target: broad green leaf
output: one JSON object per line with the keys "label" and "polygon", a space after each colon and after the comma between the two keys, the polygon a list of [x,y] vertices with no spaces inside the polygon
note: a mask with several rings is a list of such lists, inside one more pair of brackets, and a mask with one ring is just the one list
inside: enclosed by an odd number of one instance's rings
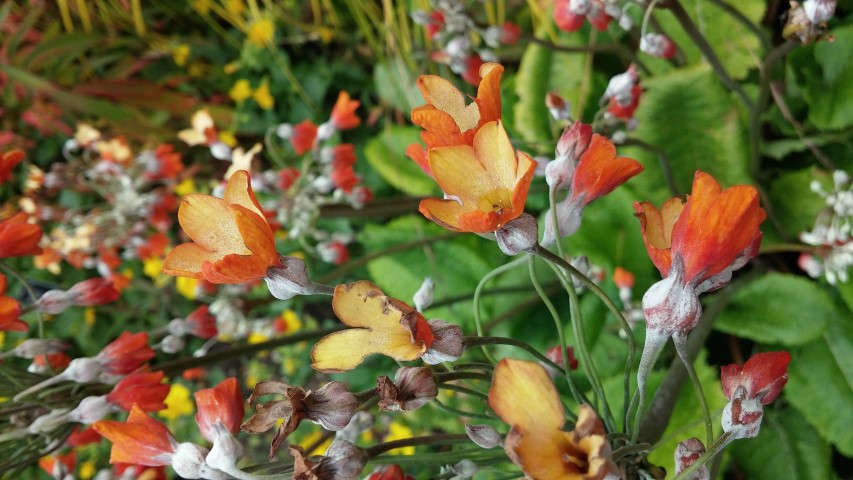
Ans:
{"label": "broad green leaf", "polygon": [[[649,456],[649,461],[653,464],[662,466],[669,472],[675,472],[673,454],[676,447],[680,442],[693,437],[698,437],[704,444],[706,436],[702,411],[693,384],[688,380],[682,387],[668,426],[656,448]],[[707,365],[706,360],[707,353],[704,349],[693,364],[701,382],[711,415],[721,410],[728,401],[723,394],[719,379],[719,372],[717,368]],[[721,434],[722,429],[718,417],[712,418],[715,437]]]}
{"label": "broad green leaf", "polygon": [[808,168],[796,171],[782,173],[770,184],[769,195],[773,205],[774,211],[785,231],[790,237],[797,238],[801,232],[812,230],[818,212],[825,208],[825,201],[820,195],[810,190],[810,182],[820,177],[827,178],[826,174],[820,175],[818,170],[814,168]]}
{"label": "broad green leaf", "polygon": [[371,166],[380,174],[382,178],[394,187],[407,194],[415,196],[423,196],[437,193],[437,184],[413,161],[405,155],[405,150],[408,145],[421,142],[418,128],[412,127],[393,126],[388,128],[367,143],[364,149],[365,156]]}
{"label": "broad green leaf", "polygon": [[838,283],[835,287],[839,292],[842,299],[844,300],[849,311],[848,315],[853,315],[853,281],[848,280],[848,282],[842,283]]}
{"label": "broad green leaf", "polygon": [[[841,453],[848,456],[853,455],[853,431],[850,427],[853,423],[853,372],[853,318],[846,316],[834,318],[820,338],[813,342],[795,350],[791,351],[792,361],[789,367],[789,379],[785,389],[785,397],[819,432],[820,436],[836,446]],[[802,320],[809,321],[815,317],[809,315]]]}
{"label": "broad green leaf", "polygon": [[415,75],[411,72],[400,57],[394,57],[377,64],[374,70],[374,83],[376,91],[380,98],[398,110],[403,112],[407,115],[415,107],[425,103],[417,87]]}
{"label": "broad green leaf", "polygon": [[[539,146],[541,153],[552,148],[547,142],[556,142],[551,127],[551,117],[544,103],[546,94],[551,91],[555,91],[577,108],[583,94],[581,90],[583,66],[587,55],[583,53],[559,53],[531,42],[525,49],[516,78],[516,91],[518,99],[514,106],[515,129],[526,142],[546,142],[547,148]],[[582,39],[579,33],[569,34],[560,34],[560,45],[581,45]],[[573,111],[576,117],[583,112]]]}
{"label": "broad green leaf", "polygon": [[[711,46],[728,73],[734,80],[746,77],[750,69],[757,66],[758,59],[761,57],[759,40],[751,30],[711,2],[699,1],[681,2],[688,14]],[[664,33],[674,41],[689,63],[704,62],[704,57],[673,15],[667,10],[657,9],[654,14],[660,23]],[[760,24],[767,4],[764,0],[740,0],[736,2],[727,2],[734,8],[738,10],[754,24]]]}
{"label": "broad green leaf", "polygon": [[827,323],[839,316],[830,296],[814,282],[799,276],[775,273],[770,273],[748,284],[734,293],[731,301],[716,319],[714,325],[718,330],[764,343],[777,343],[789,346],[803,345],[819,337],[825,331]]}
{"label": "broad green leaf", "polygon": [[[710,173],[725,187],[737,184],[747,184],[751,182],[748,172],[748,149],[744,133],[746,129],[739,117],[732,97],[723,88],[707,65],[673,71],[669,74],[650,79],[643,84],[647,89],[642,98],[636,116],[639,122],[635,137],[663,150],[668,158],[678,193],[689,193],[695,172],[701,170]],[[649,200],[659,204],[672,195],[663,185],[664,174],[658,157],[644,150],[623,148],[620,154],[639,159],[647,169],[631,183],[642,197],[637,200]]]}
{"label": "broad green leaf", "polygon": [[776,480],[780,479],[799,480],[823,480],[831,478],[831,448],[818,434],[816,430],[794,409],[778,410],[766,406],[759,435],[754,438],[734,441],[729,447],[734,458],[745,478],[757,480]]}

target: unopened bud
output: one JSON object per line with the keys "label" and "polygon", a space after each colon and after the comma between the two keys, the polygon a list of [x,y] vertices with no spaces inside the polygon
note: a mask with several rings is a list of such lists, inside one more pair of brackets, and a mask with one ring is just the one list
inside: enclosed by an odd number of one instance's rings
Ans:
{"label": "unopened bud", "polygon": [[501,444],[502,438],[495,428],[489,425],[472,425],[466,424],[465,427],[466,433],[473,442],[482,448],[489,449],[493,448]]}
{"label": "unopened bud", "polygon": [[21,358],[33,359],[41,355],[46,355],[63,352],[68,346],[66,342],[56,339],[26,339],[8,353]]}
{"label": "unopened bud", "polygon": [[401,367],[396,371],[394,382],[384,375],[377,380],[377,389],[380,397],[379,404],[380,409],[388,411],[410,411],[419,408],[434,399],[438,393],[438,388],[432,373],[429,368],[421,367]]}
{"label": "unopened bud", "polygon": [[185,347],[186,343],[182,337],[170,334],[163,338],[160,345],[161,350],[165,353],[172,354],[179,352]]}
{"label": "unopened bud", "polygon": [[84,398],[75,409],[68,413],[69,420],[88,425],[100,420],[110,413],[115,411],[115,407],[107,400],[107,396],[93,396]]}
{"label": "unopened bud", "polygon": [[757,436],[759,432],[763,417],[763,405],[758,397],[749,398],[746,393],[746,389],[742,385],[724,408],[721,419],[722,427],[723,431],[732,435],[734,439],[751,438]]}
{"label": "unopened bud", "polygon": [[702,313],[702,307],[697,295],[691,286],[685,285],[681,279],[683,275],[680,268],[673,268],[676,272],[651,286],[642,298],[642,306],[649,330],[653,330],[662,335],[670,335],[677,332],[687,333],[697,325]]}
{"label": "unopened bud", "polygon": [[647,33],[641,38],[640,45],[640,50],[654,57],[668,59],[673,57],[676,51],[674,43],[669,38],[664,35],[656,33]]}
{"label": "unopened bud", "polygon": [[557,93],[552,91],[547,93],[545,97],[545,103],[551,115],[556,121],[567,120],[571,117],[571,104]]}
{"label": "unopened bud", "polygon": [[519,254],[532,248],[537,244],[538,232],[538,225],[536,219],[532,216],[523,212],[519,217],[507,223],[495,231],[498,245],[502,252],[510,256]]}
{"label": "unopened bud", "polygon": [[284,124],[279,124],[276,128],[276,135],[280,138],[284,140],[288,140],[293,136],[294,132],[293,125],[286,123],[282,123]]}
{"label": "unopened bud", "polygon": [[367,462],[367,456],[364,450],[349,442],[339,440],[335,440],[326,452],[318,470],[318,479],[353,480],[358,479]]}
{"label": "unopened bud", "polygon": [[433,365],[438,363],[455,361],[463,354],[465,348],[463,334],[461,328],[454,324],[449,323],[439,319],[431,319],[428,323],[433,334],[434,340],[430,347],[421,358],[425,363]]}
{"label": "unopened bud", "polygon": [[454,478],[461,480],[471,478],[480,470],[477,464],[470,460],[466,459],[459,462],[453,467],[453,471],[456,475]]}
{"label": "unopened bud", "polygon": [[576,121],[571,127],[567,127],[563,132],[556,146],[556,153],[557,157],[567,157],[572,161],[577,162],[590,145],[593,133],[592,126],[578,121]]}
{"label": "unopened bud", "polygon": [[434,294],[435,285],[431,277],[426,277],[420,287],[414,295],[413,300],[417,311],[422,312],[433,304]]}
{"label": "unopened bud", "polygon": [[[702,442],[697,438],[694,437],[681,442],[677,446],[674,453],[675,461],[675,474],[677,475],[694,463],[701,455],[705,453],[706,449]],[[685,478],[685,480],[710,480],[710,475],[709,470],[703,465],[696,470],[691,476]]]}

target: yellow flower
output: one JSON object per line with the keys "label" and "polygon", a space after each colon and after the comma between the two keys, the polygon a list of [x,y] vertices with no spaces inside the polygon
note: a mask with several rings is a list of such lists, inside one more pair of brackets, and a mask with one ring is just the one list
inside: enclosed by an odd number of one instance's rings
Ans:
{"label": "yellow flower", "polygon": [[180,44],[172,48],[172,56],[174,61],[176,65],[180,66],[184,66],[189,58],[190,52],[190,46],[186,44]]}
{"label": "yellow flower", "polygon": [[255,331],[250,334],[247,339],[247,343],[251,344],[255,344],[264,342],[269,340],[269,336],[263,333],[264,332],[259,332]]}
{"label": "yellow flower", "polygon": [[96,470],[96,466],[95,462],[91,460],[88,460],[81,463],[79,469],[78,476],[83,480],[87,480],[95,476]]}
{"label": "yellow flower", "polygon": [[163,274],[162,271],[163,259],[161,258],[152,257],[143,261],[143,273],[147,276],[152,279],[155,286],[161,287],[168,282],[169,277]]}
{"label": "yellow flower", "polygon": [[193,278],[185,277],[176,277],[176,289],[178,293],[188,299],[193,300],[197,297],[197,288],[198,280]]}
{"label": "yellow flower", "polygon": [[243,0],[225,0],[224,4],[227,11],[231,14],[235,16],[241,16],[245,9],[245,5]]}
{"label": "yellow flower", "polygon": [[219,140],[230,147],[234,148],[237,144],[237,139],[232,131],[223,131],[219,133]]}
{"label": "yellow flower", "polygon": [[92,327],[94,324],[96,319],[95,310],[93,307],[88,307],[84,309],[84,321],[87,326]]}
{"label": "yellow flower", "polygon": [[242,102],[251,96],[252,96],[252,92],[250,84],[248,80],[244,79],[241,79],[234,83],[233,87],[229,91],[229,95],[231,99],[238,103]]}
{"label": "yellow flower", "polygon": [[294,333],[300,330],[304,325],[297,315],[296,312],[291,309],[287,309],[281,314],[280,323],[276,325],[277,329],[290,334]]}
{"label": "yellow flower", "polygon": [[256,46],[263,47],[272,42],[275,34],[275,27],[273,21],[267,18],[262,18],[252,22],[247,33],[248,41]]}
{"label": "yellow flower", "polygon": [[[407,426],[395,421],[389,425],[389,433],[384,437],[384,442],[388,442],[410,438],[414,437],[414,432]],[[408,446],[391,450],[387,453],[394,455],[413,455],[415,452],[415,446]]]}
{"label": "yellow flower", "polygon": [[190,76],[195,77],[201,77],[205,75],[207,70],[207,64],[201,61],[197,61],[189,64],[187,71]]}
{"label": "yellow flower", "polygon": [[262,109],[267,110],[272,109],[275,103],[275,99],[271,95],[268,82],[265,79],[261,84],[255,91],[252,95],[254,99]]}
{"label": "yellow flower", "polygon": [[192,193],[196,193],[196,188],[194,183],[191,178],[187,178],[177,185],[176,185],[174,190],[176,194],[182,196],[187,195]]}
{"label": "yellow flower", "polygon": [[[298,445],[307,450],[311,446],[323,437],[323,431],[319,429],[315,429],[309,434],[301,439],[298,443]],[[320,444],[312,451],[312,455],[323,455],[331,444],[334,437],[333,436],[328,438]]]}
{"label": "yellow flower", "polygon": [[173,421],[182,416],[192,414],[194,410],[193,403],[190,397],[190,389],[179,383],[173,383],[164,402],[167,406],[167,408],[158,412],[158,415],[169,420]]}

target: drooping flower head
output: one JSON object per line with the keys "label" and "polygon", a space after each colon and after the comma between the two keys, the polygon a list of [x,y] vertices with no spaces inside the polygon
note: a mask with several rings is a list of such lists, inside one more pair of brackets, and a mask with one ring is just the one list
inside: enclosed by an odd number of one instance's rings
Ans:
{"label": "drooping flower head", "polygon": [[354,283],[338,285],[335,289],[332,304],[335,313],[343,323],[352,328],[333,333],[321,339],[314,345],[311,355],[313,368],[322,371],[330,372],[351,370],[360,364],[368,355],[379,353],[389,356],[399,361],[409,361],[422,357],[432,345],[435,339],[430,326],[421,314],[401,301],[387,296],[375,285],[366,281],[359,281]]}
{"label": "drooping flower head", "polygon": [[235,284],[265,277],[268,268],[282,265],[276,252],[273,233],[254,195],[247,172],[241,170],[233,174],[226,185],[224,199],[198,194],[191,194],[184,197],[178,213],[179,222],[193,242],[178,245],[167,255],[162,270],[170,275],[201,279],[220,284]]}
{"label": "drooping flower head", "polygon": [[345,91],[341,91],[331,113],[330,120],[337,130],[348,130],[356,127],[361,124],[361,120],[355,113],[361,102],[351,99],[349,93]]}
{"label": "drooping flower head", "polygon": [[507,134],[500,121],[484,124],[473,138],[473,146],[462,145],[430,149],[429,159],[432,172],[448,199],[427,198],[421,201],[419,211],[429,219],[450,230],[482,233],[494,231],[522,214],[536,164],[526,153],[514,151]]}
{"label": "drooping flower head", "polygon": [[618,470],[611,458],[611,448],[606,438],[604,427],[590,405],[580,405],[577,422],[573,431],[569,432],[562,430],[566,419],[559,395],[545,369],[536,363],[510,359],[503,359],[496,366],[489,394],[489,404],[498,416],[511,427],[504,444],[507,455],[530,478],[541,480],[575,479],[580,480],[600,480]]}
{"label": "drooping flower head", "polygon": [[788,379],[787,369],[791,359],[789,352],[781,351],[754,354],[742,367],[735,363],[721,368],[721,381],[724,393],[729,400],[723,410],[722,421],[723,431],[729,433],[735,438],[749,438],[758,435],[763,415],[763,406],[772,402],[781,392]]}
{"label": "drooping flower head", "polygon": [[428,174],[432,173],[427,153],[430,148],[460,145],[472,145],[477,131],[485,124],[501,119],[500,79],[504,69],[500,64],[486,63],[479,68],[480,82],[477,95],[469,105],[466,101],[464,95],[446,79],[431,75],[423,75],[418,78],[417,84],[427,103],[412,110],[412,122],[422,128],[421,137],[427,149],[417,144],[410,145],[405,152],[413,160]]}

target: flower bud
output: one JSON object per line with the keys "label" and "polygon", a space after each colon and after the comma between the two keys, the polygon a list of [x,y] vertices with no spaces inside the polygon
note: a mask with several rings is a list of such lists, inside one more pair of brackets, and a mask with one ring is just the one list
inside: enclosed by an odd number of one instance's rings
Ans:
{"label": "flower bud", "polygon": [[656,33],[647,33],[641,38],[640,45],[640,50],[648,55],[655,57],[667,59],[672,58],[676,52],[675,44],[670,39],[664,35]]}
{"label": "flower bud", "polygon": [[501,444],[502,438],[495,428],[489,425],[474,425],[466,424],[465,427],[466,433],[473,442],[482,448],[489,449],[493,448]]}
{"label": "flower bud", "polygon": [[732,435],[735,439],[746,438],[751,438],[757,436],[759,432],[763,417],[763,406],[760,400],[754,397],[752,398],[748,397],[745,388],[742,386],[737,390],[733,399],[724,407],[721,419],[723,431]]}
{"label": "flower bud", "polygon": [[676,332],[688,332],[697,325],[702,313],[702,306],[694,289],[682,282],[683,268],[673,268],[674,273],[651,286],[642,299],[643,312],[646,318],[648,329],[666,335],[670,335]]}
{"label": "flower bud", "polygon": [[334,122],[324,122],[318,126],[317,133],[317,141],[321,141],[328,140],[336,132],[336,128]]}
{"label": "flower bud", "polygon": [[495,233],[498,245],[502,252],[510,256],[519,254],[532,248],[537,244],[538,232],[538,225],[536,219],[530,214],[522,213],[519,217],[505,224],[497,229]]}
{"label": "flower bud", "polygon": [[429,368],[421,367],[401,367],[396,371],[394,383],[386,375],[377,379],[377,389],[380,397],[379,406],[381,410],[392,411],[411,411],[419,408],[435,398],[439,392],[432,373]]}
{"label": "flower bud", "polygon": [[556,149],[557,158],[563,157],[567,157],[572,161],[576,163],[588,148],[590,144],[592,136],[592,126],[578,121],[576,121],[571,127],[567,127],[563,132],[557,144]]}
{"label": "flower bud", "polygon": [[434,294],[435,285],[431,277],[426,277],[418,290],[414,295],[413,301],[417,311],[422,312],[433,304]]}
{"label": "flower bud", "polygon": [[307,271],[307,267],[304,261],[295,257],[284,256],[280,256],[282,266],[278,267],[270,267],[267,271],[267,275],[264,279],[272,295],[277,298],[282,300],[286,300],[298,295],[310,294],[314,292],[313,283],[308,277]]}
{"label": "flower bud", "polygon": [[57,339],[26,339],[8,353],[21,358],[33,359],[41,355],[48,355],[62,352],[68,348],[67,342]]}
{"label": "flower bud", "polygon": [[160,349],[165,353],[172,354],[180,352],[185,347],[186,343],[182,337],[170,334],[163,338],[160,344]]}
{"label": "flower bud", "polygon": [[458,326],[439,319],[431,319],[428,323],[434,337],[433,342],[430,347],[421,357],[424,362],[432,365],[444,362],[449,362],[457,360],[464,352],[465,347],[462,329]]}
{"label": "flower bud", "polygon": [[[681,442],[677,446],[675,450],[675,474],[677,475],[694,463],[706,451],[705,447],[701,441],[694,437]],[[708,468],[704,465],[696,470],[690,477],[685,478],[685,480],[710,480],[710,474]]]}
{"label": "flower bud", "polygon": [[293,125],[286,123],[281,123],[276,128],[276,135],[280,138],[284,140],[288,140],[293,136],[294,132]]}
{"label": "flower bud", "polygon": [[466,459],[461,461],[454,465],[453,472],[456,474],[455,479],[460,480],[471,478],[479,471],[478,465],[470,460]]}
{"label": "flower bud", "polygon": [[567,120],[571,117],[571,104],[557,93],[552,91],[547,93],[545,97],[545,103],[548,110],[551,115],[556,121]]}
{"label": "flower bud", "polygon": [[40,297],[36,303],[36,306],[39,311],[51,315],[56,315],[63,312],[68,308],[74,304],[75,294],[59,289],[54,289],[46,292]]}

